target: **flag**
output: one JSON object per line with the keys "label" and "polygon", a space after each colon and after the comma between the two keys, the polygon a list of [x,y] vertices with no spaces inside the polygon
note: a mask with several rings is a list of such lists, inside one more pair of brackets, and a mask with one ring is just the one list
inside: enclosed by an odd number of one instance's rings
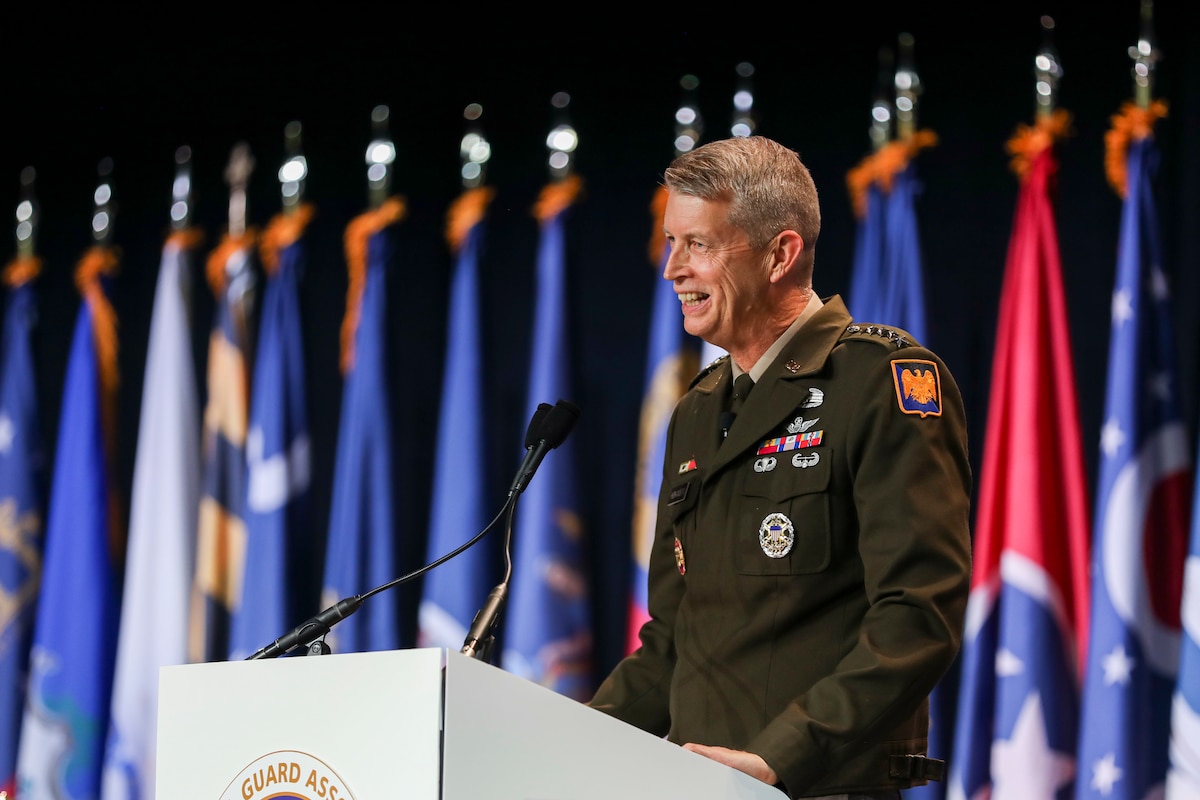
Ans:
{"label": "flag", "polygon": [[36,321],[36,300],[33,282],[41,270],[37,257],[27,256],[16,259],[5,269],[3,280],[9,291],[5,304],[3,336],[0,354],[0,592],[5,600],[0,609],[0,795],[15,793],[17,748],[26,694],[29,656],[42,564],[45,505],[45,458],[41,437],[31,343],[32,329]]}
{"label": "flag", "polygon": [[1125,175],[1109,176],[1124,198],[1118,242],[1103,426],[1100,436],[1100,457],[1092,561],[1092,610],[1080,729],[1078,799],[1107,798],[1134,800],[1163,794],[1167,771],[1170,709],[1179,660],[1181,592],[1193,487],[1190,445],[1180,406],[1169,291],[1162,263],[1153,188],[1157,154],[1150,128],[1166,106],[1160,102],[1144,110],[1130,103],[1114,120],[1117,137],[1109,136],[1110,158],[1126,157]]}
{"label": "flag", "polygon": [[[393,248],[390,226],[404,217],[404,203],[394,198],[352,220],[345,230],[344,240],[349,276],[347,307],[342,329],[342,369],[344,380],[321,600],[322,608],[382,586],[396,576],[395,531],[391,409],[387,351],[387,279]],[[333,652],[360,652],[396,649],[399,645],[399,621],[395,593],[381,592],[330,630],[325,641]]]}
{"label": "flag", "polygon": [[880,320],[906,329],[918,342],[927,343],[922,256],[916,215],[915,200],[921,188],[915,172],[915,165],[910,161],[895,174],[888,194],[885,217],[885,247],[884,260],[885,290],[883,312],[888,317]]}
{"label": "flag", "polygon": [[84,256],[76,270],[76,282],[85,298],[77,315],[67,367],[48,510],[42,583],[31,650],[28,698],[21,730],[17,764],[17,795],[24,800],[89,800],[99,795],[105,736],[108,724],[120,598],[117,583],[117,559],[123,543],[110,471],[116,380],[115,318],[101,282],[117,268],[113,249],[97,244]]}
{"label": "flag", "polygon": [[854,259],[849,301],[852,312],[857,320],[896,326],[905,329],[918,341],[926,343],[926,328],[922,256],[916,212],[916,198],[921,188],[913,159],[923,149],[934,145],[938,139],[932,131],[921,130],[906,138],[889,142],[867,157],[848,173],[847,180],[857,219]]}
{"label": "flag", "polygon": [[[517,505],[509,621],[502,656],[503,668],[569,697],[585,700],[592,695],[592,642],[582,520],[577,507],[574,450],[570,436],[548,456],[540,475],[535,475]],[[566,315],[565,215],[582,187],[578,176],[572,176],[544,188],[535,213],[540,224],[535,320],[527,405],[530,419],[540,403],[554,404],[561,399],[570,400],[569,324]]]}
{"label": "flag", "polygon": [[876,154],[871,154],[847,174],[847,184],[852,197],[856,220],[851,278],[847,305],[855,319],[883,322],[888,318],[883,300],[884,291],[885,198],[876,173]]}
{"label": "flag", "polygon": [[[451,287],[449,325],[443,378],[437,442],[468,441],[475,443],[476,453],[466,460],[435,458],[426,564],[443,557],[483,531],[490,521],[486,503],[486,456],[477,446],[486,440],[487,419],[483,393],[482,339],[479,328],[480,309],[478,261],[484,233],[484,216],[495,190],[478,186],[463,193],[449,212],[448,231],[451,249],[457,255]],[[499,573],[495,535],[489,535],[424,576],[419,612],[418,644],[428,647],[462,648],[475,613],[481,608]]]}
{"label": "flag", "polygon": [[105,756],[101,798],[105,800],[136,800],[154,795],[157,730],[157,692],[159,667],[187,663],[187,621],[190,580],[193,572],[200,479],[200,427],[187,302],[191,291],[191,250],[200,239],[195,231],[178,231],[169,238],[163,250],[151,319],[132,488],[125,574],[109,728]]}
{"label": "flag", "polygon": [[1070,117],[1061,109],[1038,119],[1036,126],[1022,126],[1008,144],[1021,183],[1002,285],[977,507],[972,583],[961,660],[961,682],[947,796],[954,798],[1053,798],[1073,791],[1081,659],[1086,652],[1088,602],[1087,567],[1089,528],[1087,495],[1072,358],[1052,198],[1056,168],[1053,143],[1067,132]]}
{"label": "flag", "polygon": [[[919,151],[936,143],[936,135],[930,131],[916,131],[910,136],[884,144],[847,174],[847,182],[858,219],[850,298],[855,319],[900,327],[910,333],[916,341],[927,345],[922,257],[915,203],[920,187],[913,160]],[[950,751],[958,668],[956,662],[931,692],[928,751],[933,757],[944,758]],[[904,791],[904,795],[911,800],[940,800],[945,794],[943,782],[934,781]]]}
{"label": "flag", "polygon": [[1184,565],[1181,610],[1182,639],[1177,680],[1173,695],[1170,720],[1169,765],[1165,791],[1166,800],[1192,800],[1200,796],[1200,720],[1200,504],[1194,501],[1200,494],[1200,473],[1194,487],[1189,547]]}
{"label": "flag", "polygon": [[257,234],[250,229],[239,236],[228,234],[207,260],[207,278],[217,300],[207,355],[207,401],[203,417],[201,461],[202,471],[195,564],[188,624],[188,661],[193,663],[225,660],[229,651],[230,622],[234,603],[240,595],[245,559],[244,495],[246,466],[245,449],[249,401],[249,376],[253,359],[253,336],[256,315],[255,282],[252,255]]}
{"label": "flag", "polygon": [[[648,566],[657,520],[657,505],[665,453],[667,427],[676,404],[686,391],[699,366],[697,340],[685,332],[679,301],[671,282],[663,279],[670,246],[659,232],[652,238],[651,258],[658,268],[655,279],[638,440],[633,521],[633,569],[631,578],[627,652],[631,652],[639,646],[638,632],[648,619]],[[652,206],[655,221],[661,222],[667,191],[660,186]]]}
{"label": "flag", "polygon": [[310,514],[311,449],[308,431],[298,281],[305,257],[303,234],[312,214],[311,206],[303,205],[275,217],[264,231],[259,253],[267,276],[262,305],[252,381],[249,423],[246,436],[245,557],[241,595],[234,607],[230,632],[230,660],[243,660],[319,611],[320,559],[313,557],[314,540]]}

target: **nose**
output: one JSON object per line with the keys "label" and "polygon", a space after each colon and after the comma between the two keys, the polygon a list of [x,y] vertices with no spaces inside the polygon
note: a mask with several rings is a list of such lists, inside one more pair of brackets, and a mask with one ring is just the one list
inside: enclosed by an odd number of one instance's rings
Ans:
{"label": "nose", "polygon": [[668,244],[667,251],[667,256],[664,267],[663,276],[664,279],[672,281],[681,275],[686,266],[683,262],[682,254],[677,254]]}

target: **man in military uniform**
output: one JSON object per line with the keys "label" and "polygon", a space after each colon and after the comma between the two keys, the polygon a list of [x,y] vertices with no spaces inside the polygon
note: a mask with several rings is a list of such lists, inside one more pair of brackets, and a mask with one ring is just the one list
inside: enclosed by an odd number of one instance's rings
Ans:
{"label": "man in military uniform", "polygon": [[715,141],[678,157],[666,172],[665,230],[671,249],[664,275],[680,298],[686,330],[729,352],[698,374],[670,421],[649,577],[649,620],[640,631],[641,647],[618,664],[589,705],[779,787],[791,797],[842,795],[894,798],[901,789],[941,778],[942,761],[927,755],[928,696],[960,647],[970,575],[970,475],[962,398],[946,364],[900,329],[854,321],[837,295],[823,301],[812,291],[813,253],[821,222],[816,188],[796,153],[763,136]]}

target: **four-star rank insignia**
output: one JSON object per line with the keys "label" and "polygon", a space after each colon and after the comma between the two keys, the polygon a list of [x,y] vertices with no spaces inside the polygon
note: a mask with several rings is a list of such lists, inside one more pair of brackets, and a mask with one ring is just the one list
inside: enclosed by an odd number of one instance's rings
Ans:
{"label": "four-star rank insignia", "polygon": [[899,407],[902,412],[922,416],[940,416],[942,411],[940,388],[940,379],[936,364],[928,360],[898,360],[891,363]]}

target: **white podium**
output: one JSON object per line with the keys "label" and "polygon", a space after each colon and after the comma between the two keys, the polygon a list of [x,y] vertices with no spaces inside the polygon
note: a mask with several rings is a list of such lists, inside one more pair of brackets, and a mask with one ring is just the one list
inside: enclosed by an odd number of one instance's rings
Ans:
{"label": "white podium", "polygon": [[305,800],[467,800],[628,800],[684,797],[741,800],[782,800],[776,789],[493,666],[446,649],[423,649],[170,666],[160,669],[156,797],[162,800],[261,800],[284,797]]}

